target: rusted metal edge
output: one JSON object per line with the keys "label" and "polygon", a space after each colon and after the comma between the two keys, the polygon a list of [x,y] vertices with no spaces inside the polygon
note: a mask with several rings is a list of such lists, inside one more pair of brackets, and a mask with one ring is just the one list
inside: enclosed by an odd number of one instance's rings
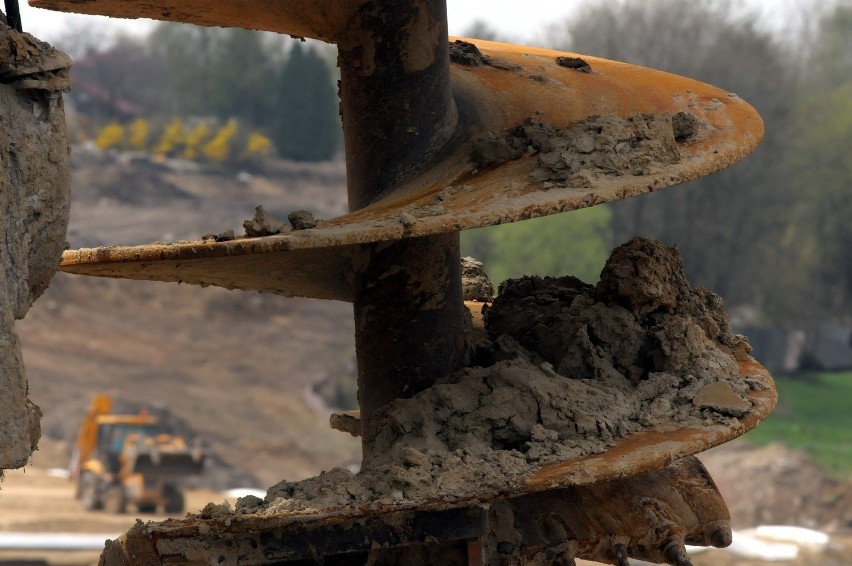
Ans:
{"label": "rusted metal edge", "polygon": [[[140,522],[116,541],[108,543],[102,559],[105,566],[124,564],[214,563],[248,565],[271,564],[283,561],[315,559],[348,553],[468,540],[487,545],[499,544],[503,529],[492,531],[493,521],[502,522],[507,509],[523,539],[517,553],[529,557],[563,548],[568,555],[609,562],[621,546],[629,556],[660,562],[671,545],[727,546],[730,542],[729,513],[711,477],[697,458],[685,457],[657,470],[544,492],[520,495],[487,504],[452,505],[447,504],[405,508],[384,507],[380,513],[350,509],[301,515],[233,515],[205,519],[197,517],[146,524]],[[668,511],[661,515],[655,512],[660,506]],[[547,528],[555,521],[557,528]]]}
{"label": "rusted metal edge", "polygon": [[298,37],[308,37],[335,43],[345,30],[348,20],[364,0],[291,0],[275,3],[274,8],[268,2],[261,0],[149,0],[129,2],[125,0],[29,0],[30,6],[57,11],[133,19],[142,18],[186,23],[204,26],[239,27],[287,34]]}
{"label": "rusted metal edge", "polygon": [[369,516],[357,516],[317,514],[307,517],[292,517],[288,520],[265,521],[257,516],[238,516],[228,519],[188,519],[147,525],[139,523],[118,539],[107,544],[101,561],[104,566],[123,564],[155,564],[184,563],[203,557],[204,563],[251,565],[320,558],[331,555],[415,545],[443,543],[477,538],[486,534],[488,526],[487,507],[479,505],[427,510],[414,509]]}
{"label": "rusted metal edge", "polygon": [[[64,252],[60,268],[66,272],[99,276],[170,281],[268,291],[281,294],[348,300],[322,289],[324,279],[343,280],[338,271],[343,263],[332,255],[349,253],[348,246],[463,230],[554,214],[647,193],[703,176],[730,165],[755,149],[763,135],[763,123],[754,109],[735,95],[693,80],[635,66],[589,57],[592,73],[580,73],[557,65],[556,57],[572,54],[477,41],[483,55],[502,62],[502,67],[451,65],[460,124],[456,139],[431,167],[361,210],[324,222],[320,227],[280,235],[216,243],[200,242],[71,250]],[[595,178],[590,188],[548,187],[529,178],[537,165],[536,157],[527,155],[480,171],[472,157],[477,138],[489,132],[502,133],[531,117],[561,129],[592,115],[632,116],[644,113],[669,114],[689,111],[703,126],[697,138],[677,144],[682,160],[650,175]],[[276,260],[295,266],[307,260],[297,256],[306,250],[328,249],[320,264],[327,266],[316,278],[293,285],[284,277],[275,281],[243,280],[245,274],[265,269],[266,260],[256,259],[266,254],[281,254]],[[205,259],[205,265],[192,267],[193,262]]]}

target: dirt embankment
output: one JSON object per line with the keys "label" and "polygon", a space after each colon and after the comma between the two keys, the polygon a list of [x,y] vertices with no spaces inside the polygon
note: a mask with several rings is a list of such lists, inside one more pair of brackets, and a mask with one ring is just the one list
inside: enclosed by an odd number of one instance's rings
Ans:
{"label": "dirt embankment", "polygon": [[[324,469],[358,463],[359,442],[329,429],[326,416],[303,402],[303,393],[321,379],[353,379],[354,347],[351,306],[342,303],[283,298],[271,295],[164,283],[100,279],[60,274],[18,327],[30,381],[30,397],[43,409],[43,436],[33,462],[42,467],[67,466],[72,440],[93,394],[107,393],[145,407],[161,406],[178,416],[222,458],[224,464],[242,472],[231,480],[255,478],[256,486],[269,486],[283,476],[294,479],[315,475]],[[232,229],[242,234],[242,222],[253,217],[258,205],[283,219],[294,210],[309,209],[319,218],[329,218],[345,209],[345,174],[342,164],[304,165],[272,162],[266,171],[248,175],[235,171],[183,172],[145,161],[75,151],[69,242],[72,247],[169,241]],[[234,488],[220,484],[230,480],[219,478],[211,485]]]}

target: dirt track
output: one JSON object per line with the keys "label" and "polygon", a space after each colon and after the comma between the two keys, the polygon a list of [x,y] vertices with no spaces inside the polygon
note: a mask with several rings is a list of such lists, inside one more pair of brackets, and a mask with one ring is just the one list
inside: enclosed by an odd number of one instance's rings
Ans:
{"label": "dirt track", "polygon": [[[28,467],[24,470],[9,471],[0,491],[0,532],[53,532],[103,534],[105,539],[114,537],[129,528],[138,517],[144,521],[165,519],[163,515],[138,515],[134,513],[116,516],[101,512],[85,512],[73,497],[72,484],[65,479],[51,475],[43,468]],[[71,566],[96,564],[100,551],[0,551],[0,566],[15,564],[43,564]],[[852,560],[847,559],[847,549],[852,548],[852,538],[845,536],[835,536],[834,547],[826,554],[802,554],[797,562],[771,562],[780,566],[819,564],[834,566],[852,564]],[[693,558],[695,566],[754,566],[771,563],[739,558],[723,551],[713,550]],[[209,501],[220,502],[225,499],[220,493],[206,491],[189,491],[187,495],[187,509],[192,510],[200,509]],[[592,565],[596,563],[578,561],[578,565]]]}
{"label": "dirt track", "polygon": [[[83,510],[73,495],[73,484],[66,479],[52,475],[44,468],[29,467],[22,470],[8,470],[0,492],[0,533],[15,532],[48,533],[69,533],[104,534],[104,538],[114,538],[133,525],[137,517],[145,521],[166,519],[165,515],[139,514],[132,512],[122,515],[114,515],[99,511],[88,512]],[[101,551],[0,551],[0,566],[15,560],[45,561],[50,564],[96,564]],[[209,491],[188,491],[187,496],[187,510],[199,510],[209,501],[221,502],[225,499],[223,495]]]}

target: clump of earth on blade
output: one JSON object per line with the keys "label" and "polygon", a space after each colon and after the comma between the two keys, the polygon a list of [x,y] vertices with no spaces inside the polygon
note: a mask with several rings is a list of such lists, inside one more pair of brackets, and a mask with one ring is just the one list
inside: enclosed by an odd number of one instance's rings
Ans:
{"label": "clump of earth on blade", "polygon": [[371,457],[357,474],[339,468],[304,481],[280,483],[269,489],[266,499],[248,498],[237,503],[237,513],[273,513],[360,505],[376,506],[430,500],[463,500],[484,493],[506,493],[545,465],[605,451],[622,437],[660,425],[697,426],[720,423],[731,426],[751,409],[748,390],[761,387],[757,381],[740,375],[738,360],[746,359],[751,348],[744,337],[732,334],[722,301],[710,291],[692,288],[686,280],[677,250],[647,239],[636,238],[615,249],[594,286],[573,277],[529,277],[503,282],[498,296],[484,312],[487,340],[480,341],[472,363],[409,399],[397,399],[375,415],[381,422]]}

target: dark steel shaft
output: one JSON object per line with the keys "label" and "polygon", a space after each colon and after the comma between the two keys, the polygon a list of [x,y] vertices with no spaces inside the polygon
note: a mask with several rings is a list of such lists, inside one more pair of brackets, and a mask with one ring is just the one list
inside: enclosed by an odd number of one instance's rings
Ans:
{"label": "dark steel shaft", "polygon": [[[366,3],[359,10],[339,46],[341,112],[345,138],[349,203],[351,210],[364,208],[385,192],[424,168],[453,134],[457,117],[450,87],[446,7],[446,0],[408,0],[395,2],[379,1]],[[381,454],[374,454],[373,442],[378,426],[374,418],[376,411],[398,397],[408,397],[430,386],[437,378],[462,367],[464,354],[463,313],[458,233],[365,245],[365,259],[354,267],[356,342],[364,466],[369,466]]]}
{"label": "dark steel shaft", "polygon": [[360,7],[339,47],[341,112],[344,126],[349,204],[353,210],[365,207],[378,196],[419,170],[424,169],[453,133],[457,119],[450,88],[446,0],[371,1]]}
{"label": "dark steel shaft", "polygon": [[463,312],[458,233],[441,235],[370,246],[370,263],[357,278],[354,307],[358,364],[359,397],[364,467],[384,455],[374,453],[372,441],[378,431],[379,424],[373,417],[378,409],[399,397],[409,397],[433,384],[436,378],[461,368],[464,361]]}
{"label": "dark steel shaft", "polygon": [[9,27],[22,33],[22,24],[18,0],[5,0],[6,19]]}

